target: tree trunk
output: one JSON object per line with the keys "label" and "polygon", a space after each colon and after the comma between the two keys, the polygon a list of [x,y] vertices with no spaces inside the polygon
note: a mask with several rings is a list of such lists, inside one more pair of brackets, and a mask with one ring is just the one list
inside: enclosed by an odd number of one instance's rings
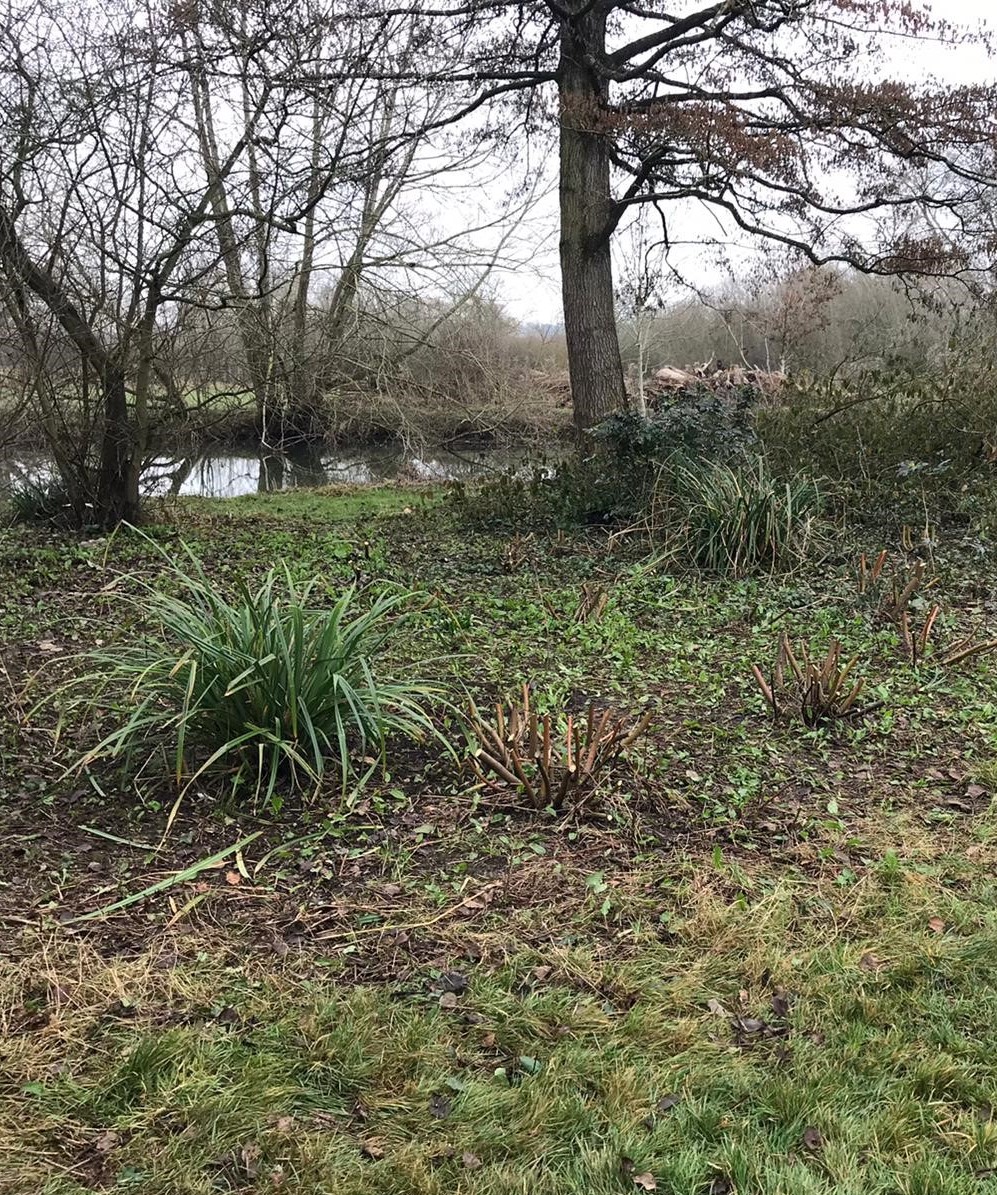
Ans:
{"label": "tree trunk", "polygon": [[[80,351],[82,360],[97,372],[101,380],[103,404],[101,412],[100,457],[95,485],[91,486],[89,519],[102,527],[111,528],[123,520],[135,521],[138,516],[138,472],[131,467],[135,448],[130,427],[125,373],[113,355],[107,350],[94,329],[49,270],[41,267],[32,259],[20,238],[13,218],[5,208],[0,207],[0,258],[18,286],[23,284],[42,300]],[[80,457],[87,456],[85,445]]]}
{"label": "tree trunk", "polygon": [[98,473],[93,498],[92,520],[103,528],[113,528],[123,521],[136,522],[139,514],[138,469],[133,467],[134,447],[131,434],[124,372],[115,365],[107,364],[102,371],[103,407],[103,422]]}
{"label": "tree trunk", "polygon": [[605,50],[606,11],[600,4],[574,21],[562,24],[561,53],[558,77],[560,112],[560,251],[564,320],[575,425],[583,431],[625,405],[624,375],[616,325],[610,242],[612,210],[608,137],[597,129],[603,94],[602,85],[585,62],[586,54]]}

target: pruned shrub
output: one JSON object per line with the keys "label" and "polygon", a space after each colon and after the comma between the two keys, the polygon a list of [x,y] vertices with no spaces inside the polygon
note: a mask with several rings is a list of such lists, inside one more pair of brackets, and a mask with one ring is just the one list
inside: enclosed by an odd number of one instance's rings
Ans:
{"label": "pruned shrub", "polygon": [[598,709],[593,702],[579,719],[568,713],[555,717],[548,713],[540,714],[532,707],[530,685],[523,685],[521,700],[496,704],[494,721],[484,716],[472,701],[469,707],[469,726],[475,742],[469,761],[480,779],[491,789],[522,796],[532,809],[581,807],[592,798],[601,777],[647,729],[654,712],[648,711],[636,721],[609,708]]}
{"label": "pruned shrub", "polygon": [[925,594],[938,579],[927,575],[924,563],[918,560],[911,565],[900,565],[887,574],[888,551],[882,550],[871,563],[864,554],[860,557],[857,572],[858,593],[861,599],[875,604],[875,620],[891,625],[897,633],[903,655],[915,668],[925,659],[941,607],[927,600]]}
{"label": "pruned shrub", "polygon": [[775,660],[771,673],[767,678],[758,665],[752,665],[752,673],[760,691],[774,719],[798,717],[808,728],[841,720],[858,718],[880,707],[882,703],[878,701],[863,705],[859,700],[865,689],[865,680],[852,677],[858,656],[843,660],[841,643],[833,639],[823,656],[812,656],[806,645],[794,650],[788,634],[784,632],[780,637]]}

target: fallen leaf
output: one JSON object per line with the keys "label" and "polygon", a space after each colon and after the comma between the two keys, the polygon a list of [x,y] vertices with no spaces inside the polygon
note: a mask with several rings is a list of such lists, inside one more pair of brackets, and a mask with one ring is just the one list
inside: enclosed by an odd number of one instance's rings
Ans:
{"label": "fallen leaf", "polygon": [[788,1015],[790,1007],[790,1002],[788,994],[781,989],[776,989],[773,993],[771,999],[771,1006],[773,1014],[778,1018],[782,1019]]}
{"label": "fallen leaf", "polygon": [[810,1126],[805,1129],[803,1135],[803,1143],[806,1148],[812,1150],[822,1149],[823,1145],[823,1139],[819,1130],[815,1127]]}
{"label": "fallen leaf", "polygon": [[434,1093],[430,1099],[429,1110],[432,1116],[438,1119],[443,1119],[449,1116],[452,1110],[452,1103],[447,1097],[439,1093]]}
{"label": "fallen leaf", "polygon": [[462,1156],[462,1163],[465,1169],[472,1170],[479,1169],[482,1165],[482,1161],[478,1156],[471,1152],[465,1152]]}
{"label": "fallen leaf", "polygon": [[633,1182],[635,1186],[645,1191],[654,1191],[657,1189],[656,1180],[650,1172],[645,1172],[633,1176]]}
{"label": "fallen leaf", "polygon": [[381,891],[384,896],[389,897],[399,896],[404,890],[401,885],[393,883],[389,883],[382,886]]}
{"label": "fallen leaf", "polygon": [[668,1112],[681,1102],[681,1098],[678,1094],[671,1093],[659,1098],[656,1105],[656,1110],[661,1113]]}
{"label": "fallen leaf", "polygon": [[707,1003],[708,1010],[715,1015],[726,1016],[726,1011],[721,1003],[713,997]]}
{"label": "fallen leaf", "polygon": [[534,979],[541,982],[547,979],[552,974],[552,967],[543,965],[532,968],[531,974]]}
{"label": "fallen leaf", "polygon": [[240,885],[242,877],[239,872],[234,870],[226,871],[225,877],[226,883],[233,886]]}
{"label": "fallen leaf", "polygon": [[986,796],[987,790],[982,786],[978,784],[970,784],[966,790],[966,796],[972,799],[978,799]]}
{"label": "fallen leaf", "polygon": [[929,919],[928,924],[929,929],[936,934],[940,934],[944,932],[945,928],[945,924],[944,920],[937,916],[935,916]]}
{"label": "fallen leaf", "polygon": [[438,984],[439,988],[444,992],[459,994],[466,992],[469,986],[469,981],[466,975],[457,971],[450,971],[441,975]]}
{"label": "fallen leaf", "polygon": [[251,1179],[257,1176],[259,1168],[261,1153],[261,1149],[259,1145],[252,1143],[243,1147],[240,1151],[241,1160],[246,1176]]}
{"label": "fallen leaf", "polygon": [[98,1153],[107,1153],[116,1147],[119,1143],[121,1139],[120,1134],[112,1130],[106,1130],[99,1135],[94,1144],[94,1147]]}
{"label": "fallen leaf", "polygon": [[448,991],[441,994],[439,998],[439,1007],[444,1010],[451,1011],[457,1008],[458,1004],[458,998],[455,993]]}
{"label": "fallen leaf", "polygon": [[49,652],[58,652],[64,649],[51,639],[47,639],[38,642],[36,646],[40,651]]}
{"label": "fallen leaf", "polygon": [[735,1023],[738,1029],[747,1034],[755,1034],[763,1031],[768,1027],[762,1019],[742,1017],[736,1019]]}

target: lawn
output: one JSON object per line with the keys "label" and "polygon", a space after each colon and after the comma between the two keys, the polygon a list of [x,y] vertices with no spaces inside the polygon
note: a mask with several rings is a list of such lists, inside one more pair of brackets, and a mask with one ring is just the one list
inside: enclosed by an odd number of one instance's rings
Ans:
{"label": "lawn", "polygon": [[[0,1192],[37,1193],[379,1192],[388,1195],[662,1192],[671,1195],[963,1195],[997,1178],[997,815],[997,702],[990,654],[944,663],[973,632],[983,641],[994,619],[992,554],[955,522],[921,538],[901,523],[829,524],[803,562],[784,574],[728,581],[652,564],[637,537],[470,524],[441,492],[294,493],[154,507],[146,531],[88,540],[18,527],[0,532],[1,719]],[[333,782],[315,799],[256,809],[208,777],[177,802],[168,769],[67,771],[91,732],[34,703],[79,670],[79,652],[128,640],[142,616],[116,596],[165,573],[160,548],[176,555],[184,541],[221,589],[285,560],[295,578],[319,577],[319,600],[385,578],[435,597],[387,648],[386,668],[427,660],[454,702],[438,723],[459,758],[465,749],[456,711],[471,697],[483,708],[530,683],[539,709],[583,714],[592,701],[631,717],[652,708],[651,726],[577,810],[531,811],[509,790],[485,785],[438,743],[392,747],[387,770],[346,800]],[[865,684],[859,716],[814,727],[770,716],[750,667],[769,675],[782,631],[820,655],[837,638]],[[880,615],[892,578],[907,579],[917,558],[926,566],[909,611],[914,637],[936,603],[940,609],[922,662],[911,664],[899,625]],[[860,593],[859,558],[889,552],[881,578]]]}

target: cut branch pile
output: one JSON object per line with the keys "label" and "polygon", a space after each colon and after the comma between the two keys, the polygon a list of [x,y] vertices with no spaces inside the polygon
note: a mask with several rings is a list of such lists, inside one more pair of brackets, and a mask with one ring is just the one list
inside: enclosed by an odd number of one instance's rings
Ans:
{"label": "cut branch pile", "polygon": [[516,789],[537,809],[580,804],[596,785],[601,774],[620,757],[649,726],[654,711],[648,711],[635,722],[607,708],[599,712],[593,702],[585,715],[577,720],[569,713],[562,729],[549,714],[540,715],[530,707],[530,687],[524,684],[520,703],[495,704],[495,724],[485,720],[472,700],[469,707],[470,727],[479,742],[470,759],[475,772],[490,787]]}

